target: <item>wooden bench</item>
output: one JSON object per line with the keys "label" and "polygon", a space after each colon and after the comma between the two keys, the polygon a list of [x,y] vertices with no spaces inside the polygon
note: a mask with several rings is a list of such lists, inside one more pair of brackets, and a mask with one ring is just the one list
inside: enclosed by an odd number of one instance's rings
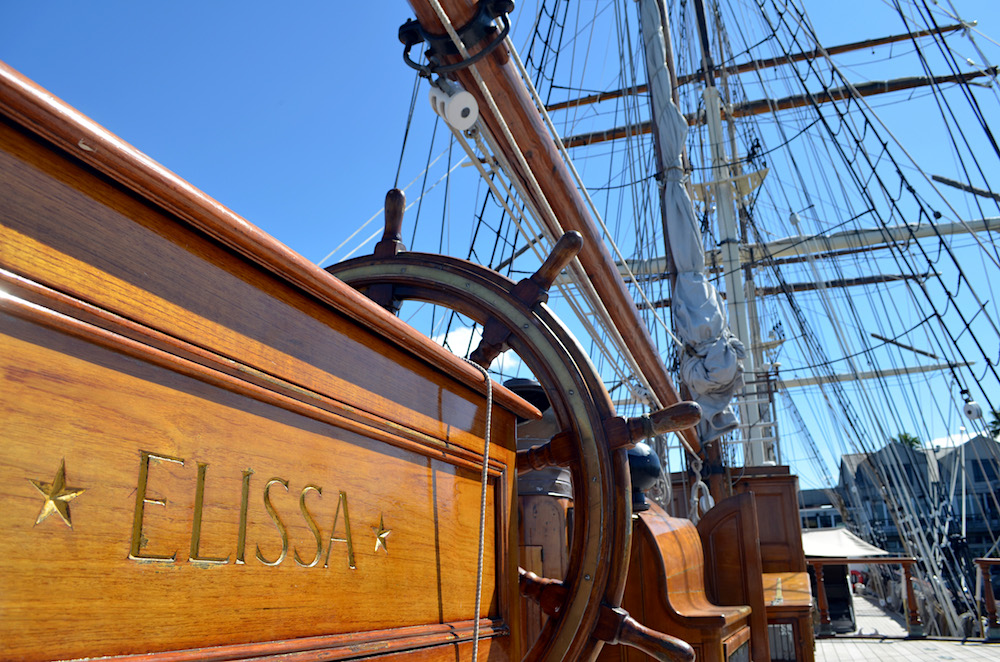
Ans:
{"label": "wooden bench", "polygon": [[[751,635],[749,620],[751,609],[747,606],[718,606],[709,601],[705,588],[705,559],[698,531],[690,520],[671,517],[655,504],[650,503],[650,510],[636,514],[633,532],[633,544],[623,606],[635,618],[653,629],[675,636],[689,643],[695,649],[699,662],[750,661],[749,646]],[[619,646],[606,646],[598,659],[604,662],[645,659],[637,651]]]}
{"label": "wooden bench", "polygon": [[719,605],[750,605],[751,655],[754,662],[771,662],[768,629],[768,623],[761,557],[757,542],[759,538],[756,503],[752,494],[746,493],[733,496],[720,501],[699,520],[697,527],[706,557],[706,592],[710,601]]}
{"label": "wooden bench", "polygon": [[[812,606],[806,562],[803,550],[797,500],[797,477],[788,473],[787,467],[768,467],[769,473],[756,475],[746,474],[734,484],[734,492],[754,495],[758,513],[767,513],[758,518],[760,555],[772,661],[779,662],[794,660],[798,662],[814,662],[814,639],[812,625]],[[777,590],[780,579],[782,589],[780,597]]]}

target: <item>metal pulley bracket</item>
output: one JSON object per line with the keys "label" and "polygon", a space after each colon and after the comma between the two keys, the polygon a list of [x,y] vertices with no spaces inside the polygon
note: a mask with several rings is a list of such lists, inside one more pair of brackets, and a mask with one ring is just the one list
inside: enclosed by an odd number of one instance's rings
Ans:
{"label": "metal pulley bracket", "polygon": [[[510,24],[507,15],[514,7],[514,0],[479,0],[475,16],[465,25],[456,30],[463,44],[468,48],[477,45],[493,35],[492,41],[478,53],[462,61],[448,65],[440,65],[442,57],[453,55],[459,55],[459,51],[449,34],[433,34],[425,31],[418,21],[409,18],[399,29],[399,40],[405,46],[403,56],[405,63],[426,77],[436,74],[446,74],[468,67],[487,55],[503,42],[510,30]],[[410,51],[413,46],[425,42],[429,45],[426,55],[431,64],[422,65],[410,59]],[[493,24],[495,18],[500,18],[503,25],[502,30],[498,32]]]}

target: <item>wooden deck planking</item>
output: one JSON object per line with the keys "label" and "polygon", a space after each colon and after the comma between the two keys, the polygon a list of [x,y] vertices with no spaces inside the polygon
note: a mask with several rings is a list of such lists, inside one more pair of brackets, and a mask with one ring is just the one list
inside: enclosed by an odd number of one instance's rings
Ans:
{"label": "wooden deck planking", "polygon": [[933,640],[832,638],[817,640],[815,662],[915,662],[938,661],[973,662],[1000,662],[1000,644],[988,644],[980,642],[963,642],[959,640]]}
{"label": "wooden deck planking", "polygon": [[[872,596],[854,596],[854,603],[856,622],[858,629],[858,635],[840,635],[829,638],[816,639],[815,662],[910,662],[941,661],[970,662],[1000,662],[1000,643],[987,644],[980,641],[963,642],[956,639],[905,639],[907,632],[903,616],[885,612]],[[887,638],[879,638],[873,635],[881,635]]]}
{"label": "wooden deck planking", "polygon": [[894,637],[905,637],[909,634],[902,615],[887,612],[877,604],[877,599],[871,596],[855,595],[854,600],[855,617],[858,635],[880,635]]}

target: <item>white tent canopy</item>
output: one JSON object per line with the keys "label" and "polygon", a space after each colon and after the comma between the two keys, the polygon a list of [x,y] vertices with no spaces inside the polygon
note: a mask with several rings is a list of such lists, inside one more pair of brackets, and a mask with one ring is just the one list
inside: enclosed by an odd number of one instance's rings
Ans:
{"label": "white tent canopy", "polygon": [[821,529],[803,530],[802,537],[804,552],[806,557],[836,558],[841,557],[855,558],[860,557],[887,556],[888,552],[866,542],[843,527],[829,529]]}

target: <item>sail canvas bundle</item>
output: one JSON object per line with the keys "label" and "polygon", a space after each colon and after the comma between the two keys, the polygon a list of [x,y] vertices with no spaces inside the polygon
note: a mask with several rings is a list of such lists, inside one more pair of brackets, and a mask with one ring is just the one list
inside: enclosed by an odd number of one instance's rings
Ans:
{"label": "sail canvas bundle", "polygon": [[671,98],[673,84],[667,67],[662,17],[656,0],[641,0],[641,13],[647,68],[649,72],[653,115],[660,147],[664,217],[676,276],[673,283],[672,309],[676,332],[684,346],[680,359],[681,380],[702,408],[704,416],[698,432],[702,441],[711,441],[736,428],[737,421],[730,405],[734,396],[743,386],[743,359],[746,353],[743,344],[729,329],[725,309],[716,288],[705,275],[705,262],[700,229],[685,185],[682,155],[688,128],[686,120]]}

